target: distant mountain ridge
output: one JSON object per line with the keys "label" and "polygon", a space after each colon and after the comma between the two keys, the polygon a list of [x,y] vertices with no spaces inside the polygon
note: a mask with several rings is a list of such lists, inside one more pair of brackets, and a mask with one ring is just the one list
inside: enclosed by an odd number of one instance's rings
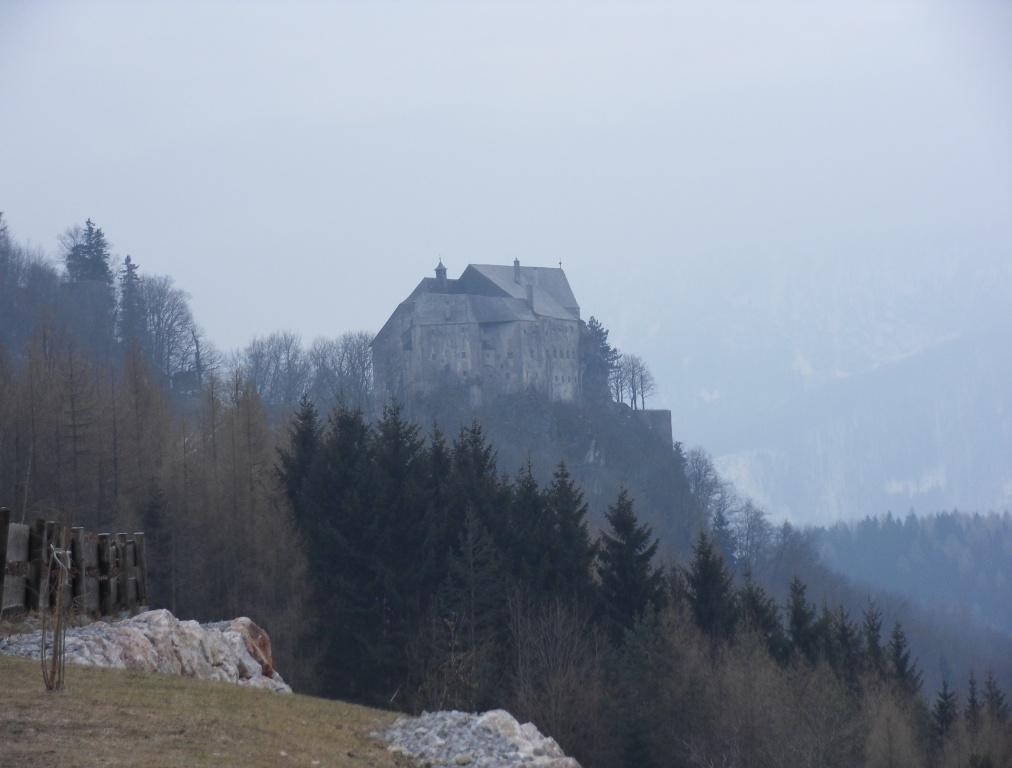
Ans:
{"label": "distant mountain ridge", "polygon": [[739,440],[730,435],[713,447],[720,470],[744,492],[764,503],[773,514],[808,522],[856,519],[865,515],[958,508],[981,512],[1006,510],[1012,499],[1012,412],[1008,382],[1012,382],[1012,348],[1006,342],[1012,334],[1002,327],[942,341],[925,349],[867,371],[822,384],[765,413],[758,413],[741,431]]}

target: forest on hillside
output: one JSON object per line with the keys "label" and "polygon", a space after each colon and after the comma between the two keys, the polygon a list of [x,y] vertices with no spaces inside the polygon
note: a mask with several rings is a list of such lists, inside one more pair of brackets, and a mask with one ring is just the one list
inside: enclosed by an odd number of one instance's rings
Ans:
{"label": "forest on hillside", "polygon": [[1012,517],[1009,512],[971,515],[954,511],[923,515],[909,514],[902,518],[891,515],[868,517],[856,523],[840,523],[817,531],[817,540],[822,556],[829,565],[857,582],[880,588],[887,588],[976,624],[989,626],[1006,633],[1012,633],[1012,568]]}
{"label": "forest on hillside", "polygon": [[[426,404],[438,425],[398,407],[372,402],[368,333],[349,333],[304,347],[296,334],[278,332],[229,355],[215,349],[192,316],[186,294],[167,276],[148,275],[131,256],[117,261],[102,229],[90,221],[65,233],[58,266],[18,245],[0,221],[0,500],[18,519],[39,516],[102,530],[144,530],[148,536],[152,602],[185,617],[212,619],[248,613],[269,629],[281,667],[299,690],[399,708],[504,706],[549,732],[587,765],[967,765],[1002,765],[1009,761],[1008,641],[946,625],[886,594],[854,587],[823,564],[814,535],[770,520],[720,478],[705,453],[659,444],[614,400],[607,367],[599,371],[598,401],[563,409],[534,398],[510,402],[510,413],[445,412],[445,403]],[[607,362],[607,333],[601,325],[594,344]],[[517,434],[541,424],[530,444]]]}

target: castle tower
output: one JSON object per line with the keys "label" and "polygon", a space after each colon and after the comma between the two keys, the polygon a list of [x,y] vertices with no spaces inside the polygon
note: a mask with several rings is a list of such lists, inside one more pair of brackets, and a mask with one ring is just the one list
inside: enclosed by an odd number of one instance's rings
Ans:
{"label": "castle tower", "polygon": [[440,258],[435,270],[437,289],[438,292],[446,292],[447,286],[447,271]]}

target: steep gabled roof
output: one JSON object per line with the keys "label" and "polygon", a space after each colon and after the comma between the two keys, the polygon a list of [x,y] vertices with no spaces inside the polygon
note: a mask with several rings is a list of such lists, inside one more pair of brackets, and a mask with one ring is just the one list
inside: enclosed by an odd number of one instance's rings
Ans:
{"label": "steep gabled roof", "polygon": [[[524,267],[471,264],[466,268],[459,279],[442,281],[429,277],[424,277],[398,309],[410,312],[410,325],[434,325],[460,323],[495,323],[536,320],[538,316],[566,320],[578,320],[580,310],[562,268]],[[376,336],[384,335],[394,318],[396,311]],[[528,303],[528,285],[531,290],[531,304]]]}
{"label": "steep gabled roof", "polygon": [[532,286],[533,310],[539,316],[571,320],[578,319],[580,310],[564,272],[561,268],[555,268],[470,264],[457,282],[460,290],[481,290],[479,276],[496,288],[503,295],[527,301],[527,285]]}

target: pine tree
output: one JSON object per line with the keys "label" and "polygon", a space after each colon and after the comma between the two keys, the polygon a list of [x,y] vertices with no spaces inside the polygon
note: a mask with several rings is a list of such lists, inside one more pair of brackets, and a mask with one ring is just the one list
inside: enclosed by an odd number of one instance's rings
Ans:
{"label": "pine tree", "polygon": [[339,408],[331,417],[306,487],[306,520],[311,528],[303,531],[309,550],[317,552],[319,560],[310,559],[317,610],[326,627],[320,661],[322,675],[321,688],[332,695],[364,701],[376,701],[374,682],[376,678],[372,646],[379,634],[383,615],[379,587],[382,571],[377,556],[380,550],[371,495],[372,475],[372,444],[370,432],[360,412]]}
{"label": "pine tree", "polygon": [[592,403],[606,402],[611,398],[610,383],[611,375],[618,365],[621,355],[608,341],[609,332],[593,315],[586,324],[581,327],[581,347],[580,354],[584,369],[583,374],[582,387],[585,400]]}
{"label": "pine tree", "polygon": [[147,323],[143,292],[137,264],[127,255],[119,277],[120,295],[120,303],[118,319],[119,342],[126,347],[132,344],[138,345],[146,354],[150,353],[147,341]]}
{"label": "pine tree", "polygon": [[537,601],[548,597],[551,575],[549,571],[552,557],[552,524],[548,517],[545,499],[533,474],[532,464],[528,461],[513,485],[509,508],[508,540],[503,543],[513,576],[527,597]]}
{"label": "pine tree", "polygon": [[461,430],[451,449],[452,471],[449,492],[451,526],[459,531],[467,511],[471,511],[494,538],[499,547],[509,539],[508,516],[503,514],[508,503],[508,490],[500,480],[497,470],[495,449],[486,439],[480,423],[476,419],[469,427]]}
{"label": "pine tree", "polygon": [[278,448],[279,460],[277,472],[297,524],[305,533],[309,533],[307,515],[308,511],[305,496],[307,482],[320,447],[322,429],[315,403],[305,394],[300,401],[299,407],[293,419],[289,432],[289,447]]}
{"label": "pine tree", "polygon": [[456,697],[458,706],[475,709],[489,703],[496,665],[500,655],[506,621],[506,582],[501,555],[491,535],[472,511],[467,510],[456,547],[450,558],[447,576],[438,598],[439,612],[450,632],[450,647],[439,650],[460,660],[450,665],[457,667],[462,677]]}
{"label": "pine tree", "polygon": [[109,264],[110,256],[109,247],[103,232],[89,218],[83,230],[73,230],[64,240],[64,257],[67,273],[67,291],[66,314],[73,334],[83,350],[89,351],[99,360],[110,363],[116,340],[116,298],[113,286],[114,278]]}
{"label": "pine tree", "polygon": [[149,602],[151,606],[166,607],[175,612],[175,575],[174,529],[166,520],[167,502],[165,493],[156,481],[152,480],[147,491],[145,500],[141,510],[141,524],[145,533]]}
{"label": "pine tree", "polygon": [[823,602],[820,613],[813,626],[815,639],[816,657],[825,660],[835,671],[838,667],[837,658],[838,654],[835,642],[836,638],[833,631],[834,617],[827,603]]}
{"label": "pine tree", "polygon": [[874,603],[870,603],[864,611],[862,629],[862,637],[864,646],[865,668],[880,679],[885,679],[887,674],[886,660],[882,644],[882,614]]}
{"label": "pine tree", "polygon": [[734,536],[728,519],[723,510],[718,508],[714,514],[711,524],[711,528],[713,540],[726,565],[730,570],[735,571],[737,564],[735,553]]}
{"label": "pine tree", "polygon": [[818,639],[815,629],[815,612],[806,599],[806,585],[796,576],[791,580],[789,598],[787,608],[788,626],[791,645],[794,653],[803,657],[811,664],[815,664],[818,659]]}
{"label": "pine tree", "polygon": [[593,598],[593,588],[592,572],[596,550],[589,533],[586,520],[588,509],[582,491],[576,486],[564,461],[558,465],[545,497],[547,511],[553,525],[553,536],[550,585],[552,591],[566,600],[575,600],[588,608]]}
{"label": "pine tree", "polygon": [[910,652],[905,634],[899,622],[896,622],[892,631],[888,649],[889,655],[891,677],[900,691],[911,697],[917,696],[921,688],[922,677],[915,663],[910,661]]}
{"label": "pine tree", "polygon": [[450,449],[441,431],[436,426],[433,430],[425,456],[427,466],[423,476],[425,483],[422,491],[426,510],[425,515],[423,552],[418,564],[418,575],[420,586],[426,593],[434,594],[444,580],[447,569],[447,560],[459,536],[460,525],[454,520],[450,500],[452,476],[452,458]]}
{"label": "pine tree", "polygon": [[721,557],[713,548],[708,536],[701,531],[694,547],[694,555],[686,574],[687,594],[698,628],[714,642],[729,641],[733,635],[737,618],[737,609],[733,581]]}
{"label": "pine tree", "polygon": [[659,607],[662,599],[662,573],[651,565],[659,543],[652,536],[649,526],[639,524],[633,510],[633,503],[626,490],[622,489],[615,503],[609,507],[606,516],[609,529],[601,534],[599,549],[599,567],[601,608],[605,624],[613,641],[619,643],[625,633],[652,607]]}
{"label": "pine tree", "polygon": [[989,670],[985,683],[985,699],[987,711],[990,718],[993,722],[1003,725],[1009,720],[1010,709],[1005,696],[999,687],[992,673]]}
{"label": "pine tree", "polygon": [[972,734],[976,734],[980,727],[982,712],[982,708],[978,693],[977,682],[974,674],[971,670],[968,683],[968,689],[966,706],[964,712],[964,717],[966,721],[968,730]]}
{"label": "pine tree", "polygon": [[949,687],[947,681],[943,680],[942,689],[938,692],[932,712],[932,733],[937,748],[942,748],[958,716],[958,706],[956,694]]}
{"label": "pine tree", "polygon": [[851,692],[856,693],[859,687],[858,681],[861,668],[862,649],[860,636],[857,628],[850,618],[845,608],[841,604],[836,610],[833,617],[833,628],[835,656],[835,671],[837,675],[848,687]]}
{"label": "pine tree", "polygon": [[428,596],[419,589],[417,566],[423,552],[427,506],[424,494],[426,461],[418,427],[405,421],[398,405],[387,405],[371,436],[372,472],[370,489],[372,516],[370,527],[373,533],[373,566],[377,575],[375,598],[380,616],[377,636],[373,638],[370,647],[376,674],[372,684],[380,691],[392,694],[402,685],[409,672],[403,649],[417,630]]}
{"label": "pine tree", "polygon": [[65,261],[68,277],[73,282],[95,281],[111,285],[114,279],[109,264],[110,254],[109,247],[103,231],[89,218],[81,235],[70,246],[65,255]]}
{"label": "pine tree", "polygon": [[782,627],[778,608],[774,599],[759,585],[754,582],[750,573],[746,574],[744,587],[740,590],[738,599],[742,626],[756,633],[765,641],[769,655],[782,664],[786,664],[789,659],[790,647]]}

